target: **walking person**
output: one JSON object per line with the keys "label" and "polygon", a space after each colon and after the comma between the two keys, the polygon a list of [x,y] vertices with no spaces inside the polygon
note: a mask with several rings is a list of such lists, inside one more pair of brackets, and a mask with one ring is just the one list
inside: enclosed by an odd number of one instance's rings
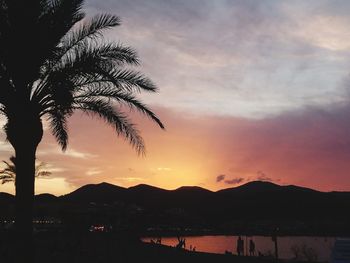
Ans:
{"label": "walking person", "polygon": [[255,244],[253,240],[251,239],[250,238],[249,247],[249,252],[250,256],[255,256]]}
{"label": "walking person", "polygon": [[244,246],[243,240],[240,235],[237,240],[236,251],[237,251],[237,255],[240,256],[241,256],[241,253],[243,256]]}
{"label": "walking person", "polygon": [[241,252],[242,256],[246,255],[248,253],[245,253],[244,246],[245,246],[244,241],[243,237],[242,239],[241,237],[240,244],[241,242],[240,249],[241,247]]}

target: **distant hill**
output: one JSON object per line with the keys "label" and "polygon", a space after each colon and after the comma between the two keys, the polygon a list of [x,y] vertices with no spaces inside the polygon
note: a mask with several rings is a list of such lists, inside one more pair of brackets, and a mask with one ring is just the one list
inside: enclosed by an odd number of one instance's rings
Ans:
{"label": "distant hill", "polygon": [[59,198],[54,195],[46,193],[42,194],[39,194],[35,196],[35,201],[38,202],[54,202],[59,200]]}
{"label": "distant hill", "polygon": [[14,196],[10,194],[2,192],[0,192],[0,203],[9,203],[14,201]]}
{"label": "distant hill", "polygon": [[167,190],[160,188],[152,186],[145,184],[138,184],[140,185],[133,186],[128,188],[128,189],[130,192],[139,193],[156,193],[167,192]]}
{"label": "distant hill", "polygon": [[272,191],[283,188],[284,187],[270,182],[260,181],[252,181],[237,187],[234,187],[221,190],[217,191],[222,193],[235,191],[236,192],[251,191],[255,191],[259,192],[264,191]]}
{"label": "distant hill", "polygon": [[103,182],[99,184],[90,184],[83,186],[72,192],[66,195],[61,196],[60,198],[66,201],[81,202],[105,202],[107,203],[115,201],[123,197],[127,189],[122,187]]}
{"label": "distant hill", "polygon": [[282,186],[271,182],[259,181],[252,181],[237,187],[229,188],[217,191],[219,192],[217,193],[223,193],[227,194],[230,193],[241,193],[246,192],[255,193],[262,193],[283,192],[290,192],[299,193],[303,192],[316,193],[316,192],[320,193],[321,192],[311,189],[292,185]]}
{"label": "distant hill", "polygon": [[[187,226],[216,229],[218,231],[238,231],[247,228],[254,232],[260,231],[265,232],[274,225],[285,226],[286,231],[312,232],[323,231],[333,232],[338,231],[350,231],[348,224],[350,217],[347,212],[350,208],[350,192],[321,192],[311,189],[292,185],[284,186],[268,182],[254,181],[240,186],[221,190],[215,192],[196,186],[186,186],[173,190],[167,190],[144,184],[126,188],[107,183],[93,184],[86,185],[66,195],[58,197],[48,194],[42,194],[35,197],[36,209],[40,209],[40,216],[46,213],[51,216],[73,218],[84,217],[86,221],[96,217],[101,221],[108,219],[113,221],[123,216],[128,224],[134,223],[145,228],[156,225],[181,226]],[[0,211],[7,211],[2,215],[7,217],[13,213],[14,198],[11,194],[0,193]]]}

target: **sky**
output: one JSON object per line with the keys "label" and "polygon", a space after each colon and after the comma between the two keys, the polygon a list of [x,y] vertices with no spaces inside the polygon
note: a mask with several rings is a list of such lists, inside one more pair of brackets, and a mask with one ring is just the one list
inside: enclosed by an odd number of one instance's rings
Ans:
{"label": "sky", "polygon": [[[36,193],[49,192],[58,195],[65,194],[85,184],[107,182],[126,187],[143,183],[169,189],[173,189],[185,185],[196,185],[213,190],[237,186],[255,180],[269,181],[283,185],[295,184],[323,191],[350,191],[350,103],[349,99],[350,75],[350,1],[330,0],[289,1],[269,0],[254,1],[250,0],[88,0],[84,7],[89,17],[101,13],[111,13],[120,16],[122,25],[105,33],[106,41],[120,42],[137,50],[141,60],[140,70],[153,80],[159,88],[158,94],[142,94],[138,97],[160,116],[166,127],[165,132],[139,116],[132,116],[146,141],[147,155],[141,158],[123,139],[116,136],[111,128],[98,119],[92,119],[77,113],[69,120],[70,143],[67,151],[63,154],[47,129],[43,140],[38,150],[38,161],[44,161],[52,174],[49,178],[37,179]],[[0,160],[7,160],[13,151],[1,133],[0,150]],[[0,191],[14,192],[13,184],[0,185]]]}

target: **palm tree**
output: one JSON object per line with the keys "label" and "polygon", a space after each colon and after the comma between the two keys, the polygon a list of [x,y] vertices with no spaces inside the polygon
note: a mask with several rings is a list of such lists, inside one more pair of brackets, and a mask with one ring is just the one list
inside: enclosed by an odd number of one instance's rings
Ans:
{"label": "palm tree", "polygon": [[52,132],[64,151],[67,147],[68,142],[67,119],[77,110],[89,115],[101,118],[115,129],[116,133],[129,141],[139,154],[145,154],[144,142],[137,129],[123,110],[130,108],[148,117],[163,129],[164,126],[154,113],[135,96],[142,91],[155,92],[156,88],[152,81],[132,68],[140,63],[134,50],[121,44],[105,41],[102,37],[103,31],[121,25],[118,16],[106,14],[98,15],[86,20],[82,11],[83,0],[0,0],[0,111],[7,121],[4,128],[8,141],[14,148],[16,160],[16,198],[15,229],[22,249],[27,249],[32,239],[32,216],[34,189],[36,149],[43,136],[42,118],[49,122]]}
{"label": "palm tree", "polygon": [[[3,161],[4,165],[5,163],[5,168],[1,170],[0,171],[0,178],[1,184],[3,184],[11,182],[16,183],[16,159],[13,155],[8,159],[11,161]],[[51,171],[44,170],[45,164],[46,163],[41,162],[38,164],[36,164],[35,171],[35,177],[46,177],[51,175]]]}

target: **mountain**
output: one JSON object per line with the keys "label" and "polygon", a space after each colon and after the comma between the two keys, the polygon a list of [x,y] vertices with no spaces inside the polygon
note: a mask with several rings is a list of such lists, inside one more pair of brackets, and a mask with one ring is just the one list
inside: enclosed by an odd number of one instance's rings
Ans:
{"label": "mountain", "polygon": [[39,194],[35,196],[35,202],[48,202],[46,203],[58,201],[60,199],[56,196],[51,194],[45,193],[41,194]]}
{"label": "mountain", "polygon": [[168,190],[152,186],[145,184],[141,184],[134,186],[127,189],[128,195],[127,193],[128,198],[130,198],[134,201],[140,199],[149,198],[154,199],[161,198],[163,195],[168,193]]}
{"label": "mountain", "polygon": [[[271,218],[280,219],[301,219],[305,218],[312,219],[320,216],[325,217],[329,217],[334,212],[334,207],[340,204],[343,200],[330,193],[321,192],[306,188],[292,185],[284,186],[279,185],[269,182],[254,181],[238,187],[221,190],[216,193],[222,197],[222,200],[230,200],[229,208],[234,209],[241,214],[241,218],[246,218],[250,219],[257,218],[267,220]],[[350,192],[343,196],[346,200],[350,201]]]}
{"label": "mountain", "polygon": [[[350,207],[350,192],[320,192],[307,188],[291,185],[283,186],[269,182],[254,181],[237,187],[229,188],[213,192],[197,186],[186,186],[173,190],[168,190],[144,184],[126,188],[106,183],[86,185],[68,194],[58,197],[48,194],[43,194],[35,196],[35,210],[36,216],[47,216],[64,218],[63,222],[93,222],[93,220],[113,222],[118,221],[118,225],[134,225],[143,229],[162,227],[169,229],[175,229],[185,227],[193,229],[212,229],[223,232],[229,232],[250,231],[256,233],[265,234],[277,225],[287,233],[321,233],[338,233],[334,231],[350,234],[350,228],[348,224],[350,217],[347,212]],[[0,216],[11,217],[13,214],[14,198],[11,194],[0,193],[0,211],[4,211]]]}
{"label": "mountain", "polygon": [[264,193],[279,192],[289,192],[300,193],[304,192],[313,193],[321,193],[315,190],[303,187],[301,187],[293,185],[282,186],[271,182],[261,181],[252,181],[237,187],[229,188],[220,190],[217,192],[222,194],[237,193],[241,193],[248,192],[256,194]]}
{"label": "mountain", "polygon": [[270,182],[260,181],[252,181],[237,187],[234,187],[221,190],[217,191],[220,193],[239,192],[251,191],[252,192],[257,192],[274,191],[278,189],[282,189],[280,188],[284,187]]}
{"label": "mountain", "polygon": [[178,188],[172,191],[182,193],[191,193],[204,194],[213,193],[213,192],[207,189],[201,187],[195,186],[183,186]]}
{"label": "mountain", "polygon": [[139,193],[154,193],[167,192],[167,190],[160,188],[152,186],[145,184],[138,184],[140,185],[133,186],[128,188],[128,189],[130,192]]}
{"label": "mountain", "polygon": [[82,202],[104,202],[106,203],[116,201],[124,196],[126,189],[125,188],[104,182],[99,184],[90,184],[83,186],[72,192],[66,195],[59,197],[65,201]]}
{"label": "mountain", "polygon": [[10,194],[2,192],[0,192],[0,203],[10,203],[14,201],[14,196]]}

